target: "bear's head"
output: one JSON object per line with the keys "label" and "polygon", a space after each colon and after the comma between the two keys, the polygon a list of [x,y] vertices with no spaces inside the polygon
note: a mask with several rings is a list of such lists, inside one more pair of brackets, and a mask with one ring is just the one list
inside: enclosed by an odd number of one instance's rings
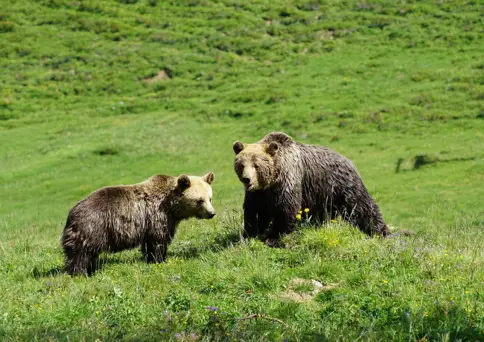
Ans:
{"label": "bear's head", "polygon": [[277,175],[275,161],[276,154],[279,149],[279,144],[274,141],[267,143],[244,144],[237,140],[233,145],[233,149],[236,155],[234,165],[234,169],[241,182],[244,184],[245,190],[251,192],[268,188],[276,182]]}
{"label": "bear's head", "polygon": [[215,215],[215,211],[212,202],[212,190],[211,185],[214,179],[214,174],[210,172],[202,177],[194,176],[180,175],[177,179],[177,189],[181,194],[178,200],[178,206],[177,210],[180,217],[185,218],[194,217],[204,219],[212,219]]}

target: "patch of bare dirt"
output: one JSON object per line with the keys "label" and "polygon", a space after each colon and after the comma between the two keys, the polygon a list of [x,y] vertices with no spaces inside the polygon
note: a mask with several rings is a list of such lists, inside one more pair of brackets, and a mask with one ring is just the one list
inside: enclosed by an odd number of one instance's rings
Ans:
{"label": "patch of bare dirt", "polygon": [[154,76],[153,77],[144,79],[144,81],[150,84],[152,83],[164,81],[164,80],[172,78],[171,71],[167,69],[162,69],[164,70],[161,70]]}
{"label": "patch of bare dirt", "polygon": [[299,278],[295,278],[290,281],[288,286],[285,292],[277,295],[278,298],[283,299],[289,300],[297,302],[308,302],[312,300],[319,293],[325,291],[330,290],[339,286],[340,285],[335,283],[323,284],[316,280],[312,280]]}

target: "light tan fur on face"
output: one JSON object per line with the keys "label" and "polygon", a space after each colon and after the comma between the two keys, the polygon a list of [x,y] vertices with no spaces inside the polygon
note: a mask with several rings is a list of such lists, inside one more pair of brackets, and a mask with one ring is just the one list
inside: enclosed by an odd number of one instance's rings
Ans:
{"label": "light tan fur on face", "polygon": [[213,180],[213,174],[210,173],[202,177],[194,176],[188,176],[191,185],[183,192],[183,196],[180,200],[181,207],[184,208],[184,216],[194,216],[198,218],[212,218],[215,214],[215,210],[211,202],[212,200],[212,189],[210,185],[207,181],[212,182]]}
{"label": "light tan fur on face", "polygon": [[267,152],[268,146],[267,144],[245,144],[240,152],[236,156],[234,167],[239,178],[247,191],[255,191],[266,188],[271,183],[273,172],[272,173],[273,165],[272,156]]}

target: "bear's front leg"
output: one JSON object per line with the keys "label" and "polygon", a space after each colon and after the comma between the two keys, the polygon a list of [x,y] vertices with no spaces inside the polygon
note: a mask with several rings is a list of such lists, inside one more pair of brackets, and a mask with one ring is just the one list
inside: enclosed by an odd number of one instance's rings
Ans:
{"label": "bear's front leg", "polygon": [[252,205],[254,204],[248,203],[250,204],[244,204],[244,228],[243,237],[246,238],[252,238],[257,236],[258,232],[257,217],[257,213],[256,208]]}
{"label": "bear's front leg", "polygon": [[274,215],[273,218],[273,226],[271,231],[265,242],[268,246],[276,246],[280,245],[280,240],[283,235],[290,233],[294,230],[296,223],[296,217],[301,205],[302,191],[295,191],[293,187],[293,191],[280,191],[281,195],[275,202],[273,210]]}
{"label": "bear's front leg", "polygon": [[82,249],[74,250],[68,250],[67,255],[66,266],[68,274],[72,276],[77,275],[89,275],[90,257],[89,253]]}
{"label": "bear's front leg", "polygon": [[296,223],[296,216],[299,209],[296,207],[286,211],[279,210],[275,212],[273,223],[273,227],[270,233],[265,240],[265,244],[271,247],[277,247],[281,244],[280,240],[284,234],[288,234],[294,230]]}
{"label": "bear's front leg", "polygon": [[146,245],[145,256],[148,263],[160,263],[166,260],[167,251],[168,245],[169,244],[165,242],[163,243],[158,243],[150,241],[145,243],[147,244]]}
{"label": "bear's front leg", "polygon": [[89,276],[93,275],[95,273],[99,266],[99,254],[95,253],[92,253],[87,271]]}
{"label": "bear's front leg", "polygon": [[246,192],[244,203],[244,229],[243,238],[252,238],[257,237],[257,235],[264,232],[269,226],[270,218],[267,202],[264,195],[261,191],[252,193],[250,192]]}

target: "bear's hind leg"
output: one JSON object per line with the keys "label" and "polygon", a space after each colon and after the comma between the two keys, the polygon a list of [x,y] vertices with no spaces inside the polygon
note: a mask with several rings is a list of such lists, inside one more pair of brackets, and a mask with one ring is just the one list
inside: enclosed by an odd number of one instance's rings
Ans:
{"label": "bear's hind leg", "polygon": [[366,234],[370,236],[377,235],[384,237],[388,235],[389,231],[387,226],[384,222],[381,214],[378,207],[371,197],[365,201],[370,204],[366,206],[360,206],[356,205],[351,207],[346,207],[345,209],[344,218],[353,225],[357,227]]}
{"label": "bear's hind leg", "polygon": [[369,216],[364,215],[361,217],[349,221],[356,226],[362,231],[370,236],[377,235],[384,237],[389,235],[389,230],[385,223],[379,217],[375,216]]}

